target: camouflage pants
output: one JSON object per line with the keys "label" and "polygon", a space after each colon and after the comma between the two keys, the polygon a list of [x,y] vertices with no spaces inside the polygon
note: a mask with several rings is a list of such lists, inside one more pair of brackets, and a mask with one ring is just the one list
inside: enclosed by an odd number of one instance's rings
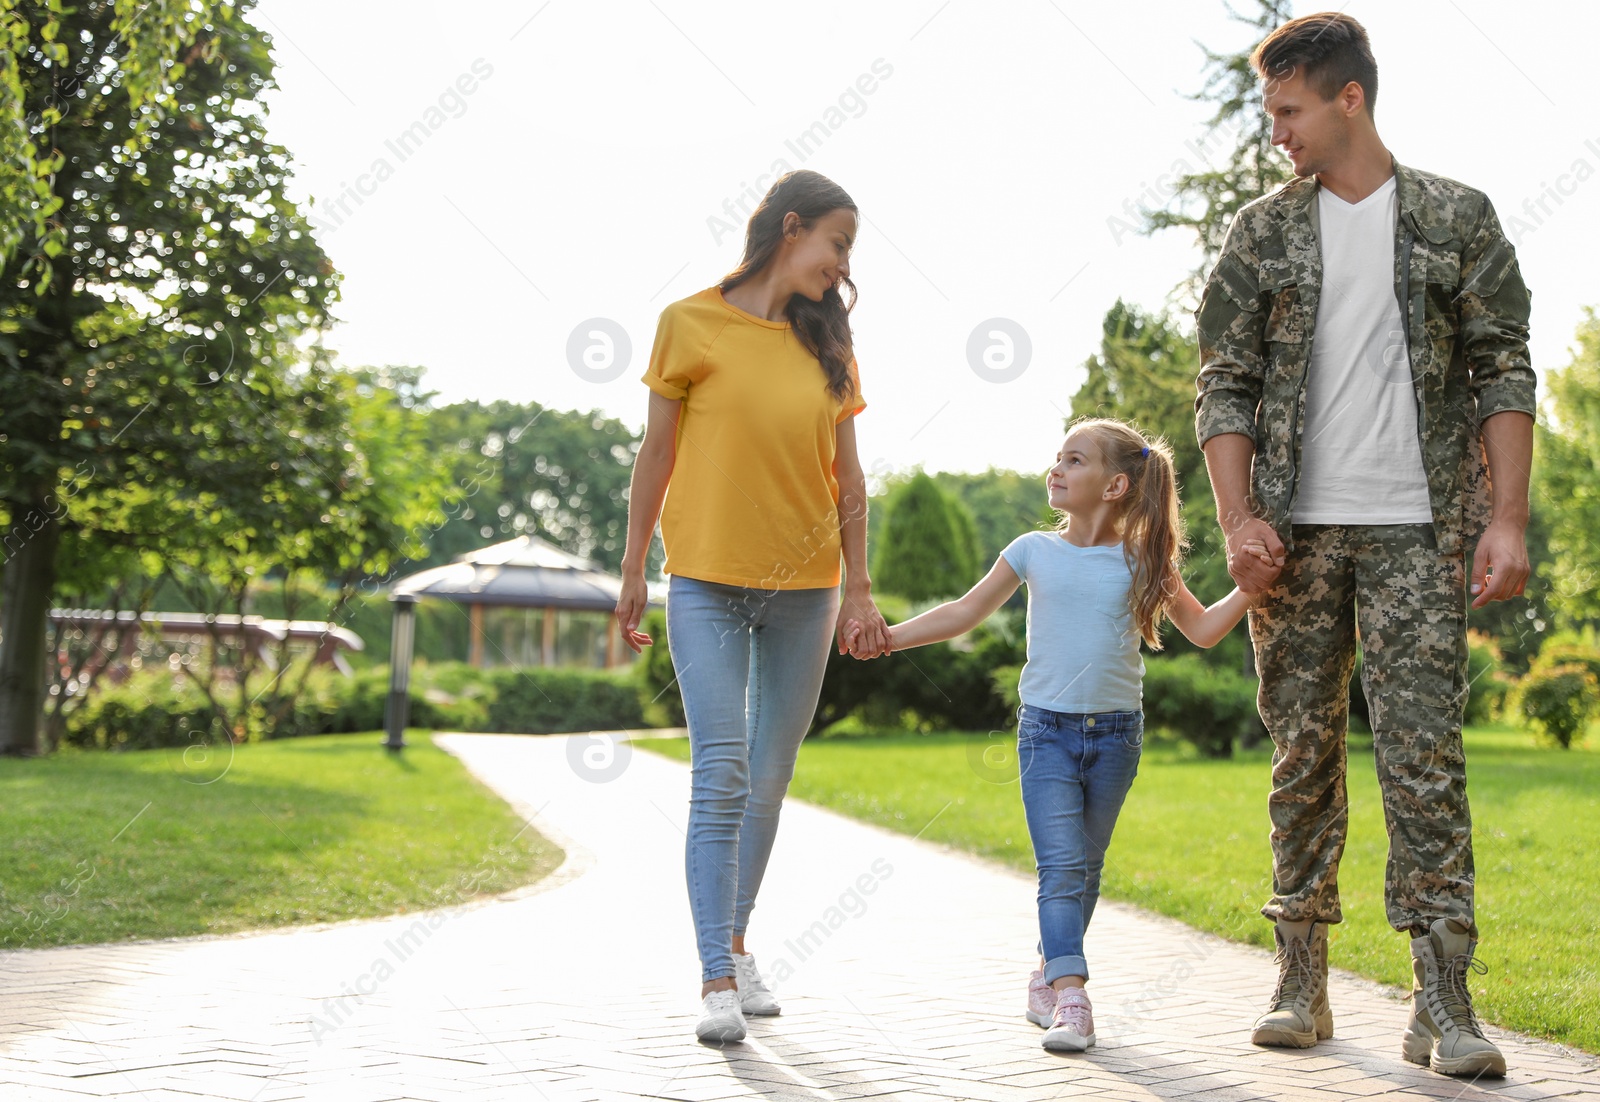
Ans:
{"label": "camouflage pants", "polygon": [[1260,679],[1258,707],[1275,745],[1270,806],[1274,893],[1261,912],[1272,919],[1342,921],[1336,876],[1347,830],[1346,753],[1348,694],[1358,631],[1363,653],[1363,686],[1373,726],[1375,759],[1389,838],[1385,891],[1387,919],[1398,931],[1422,927],[1439,917],[1455,918],[1473,930],[1473,863],[1461,728],[1467,686],[1465,556],[1437,552],[1431,524],[1403,525],[1296,525],[1283,573],[1248,616]]}

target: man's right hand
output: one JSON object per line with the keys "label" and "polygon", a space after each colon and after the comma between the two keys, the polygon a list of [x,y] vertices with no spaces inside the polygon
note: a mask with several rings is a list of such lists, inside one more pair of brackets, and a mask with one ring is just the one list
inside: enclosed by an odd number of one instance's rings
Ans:
{"label": "man's right hand", "polygon": [[[1248,514],[1241,516],[1235,514],[1222,517],[1222,524],[1226,541],[1228,571],[1240,590],[1249,595],[1261,594],[1275,584],[1285,562],[1285,547],[1273,527],[1258,517]],[[1266,557],[1244,546],[1252,541],[1266,548]]]}

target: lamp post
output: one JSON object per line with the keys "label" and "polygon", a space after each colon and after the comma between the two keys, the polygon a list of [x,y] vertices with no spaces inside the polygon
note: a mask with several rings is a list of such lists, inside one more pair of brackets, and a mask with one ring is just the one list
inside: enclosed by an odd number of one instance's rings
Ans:
{"label": "lamp post", "polygon": [[404,748],[403,730],[408,720],[409,706],[409,676],[413,656],[416,596],[408,593],[400,593],[390,597],[394,605],[391,646],[391,679],[385,710],[386,750],[397,751]]}

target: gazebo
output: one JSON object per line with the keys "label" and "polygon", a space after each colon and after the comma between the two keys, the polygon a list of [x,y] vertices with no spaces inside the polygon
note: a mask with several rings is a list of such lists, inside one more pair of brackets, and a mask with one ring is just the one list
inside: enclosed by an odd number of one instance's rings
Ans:
{"label": "gazebo", "polygon": [[612,615],[623,583],[592,562],[568,553],[536,536],[526,535],[460,555],[454,562],[418,572],[394,582],[389,598],[394,606],[391,657],[391,682],[386,716],[387,746],[400,747],[408,710],[409,671],[413,657],[416,601],[425,598],[441,598],[465,607],[471,625],[468,661],[475,666],[498,664],[538,666],[570,665],[611,668],[631,660]]}

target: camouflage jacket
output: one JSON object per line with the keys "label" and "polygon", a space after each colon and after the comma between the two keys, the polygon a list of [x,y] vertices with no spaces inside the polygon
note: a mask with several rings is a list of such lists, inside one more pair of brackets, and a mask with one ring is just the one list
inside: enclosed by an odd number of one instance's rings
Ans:
{"label": "camouflage jacket", "polygon": [[[1395,292],[1405,324],[1410,371],[1418,405],[1419,433],[1438,549],[1453,554],[1480,536],[1489,518],[1489,481],[1480,433],[1481,420],[1508,409],[1534,413],[1535,380],[1526,346],[1530,300],[1515,255],[1486,196],[1457,182],[1396,164]],[[1306,387],[1322,278],[1316,178],[1297,179],[1242,209],[1234,219],[1196,312],[1200,358],[1196,428],[1201,445],[1218,433],[1239,433],[1255,440],[1250,505],[1290,546],[1290,527],[1301,459]]]}

